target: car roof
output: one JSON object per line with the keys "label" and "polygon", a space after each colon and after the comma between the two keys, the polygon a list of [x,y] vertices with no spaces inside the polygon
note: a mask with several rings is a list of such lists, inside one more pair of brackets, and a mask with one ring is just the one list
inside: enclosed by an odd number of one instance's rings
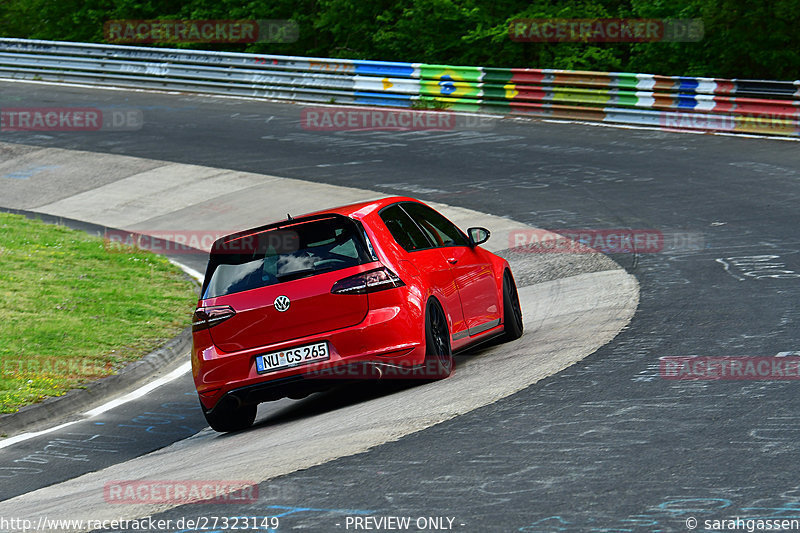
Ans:
{"label": "car roof", "polygon": [[317,215],[328,214],[338,214],[354,218],[360,219],[369,214],[379,210],[389,205],[400,202],[413,202],[420,203],[420,201],[414,198],[402,196],[392,196],[382,198],[321,210],[299,216],[295,218]]}
{"label": "car roof", "polygon": [[[337,215],[360,220],[364,217],[389,205],[399,202],[420,202],[412,197],[393,196],[373,200],[346,205],[291,217],[292,221],[303,222],[304,219],[323,218],[327,215]],[[292,222],[287,219],[277,221],[261,226],[242,230],[222,237],[216,240],[212,247],[212,252],[222,247],[227,243],[233,240],[246,236],[258,233],[284,225]]]}

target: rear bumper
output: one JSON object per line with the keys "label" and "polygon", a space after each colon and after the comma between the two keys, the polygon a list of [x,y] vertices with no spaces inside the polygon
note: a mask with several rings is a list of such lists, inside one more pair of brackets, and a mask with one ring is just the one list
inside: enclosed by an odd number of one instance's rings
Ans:
{"label": "rear bumper", "polygon": [[395,365],[379,361],[369,361],[362,363],[351,363],[325,369],[315,374],[302,374],[260,382],[235,388],[224,393],[215,400],[214,407],[208,407],[201,394],[201,400],[207,412],[224,403],[231,402],[239,406],[258,404],[264,402],[278,400],[285,397],[300,399],[310,394],[327,390],[338,385],[357,382],[366,379],[394,379],[398,377],[406,379],[428,379],[431,374],[425,364],[411,366],[403,365]]}
{"label": "rear bumper", "polygon": [[[195,332],[193,336],[192,365],[195,384],[203,407],[211,410],[222,398],[242,404],[253,404],[287,397],[300,397],[349,381],[360,379],[380,378],[388,370],[398,376],[412,375],[413,368],[423,364],[425,354],[424,311],[407,287],[397,290],[384,291],[370,295],[370,310],[359,325],[275,344],[234,352],[222,352],[212,342],[207,330]],[[259,374],[255,362],[256,357],[264,354],[323,341],[328,343],[330,360]]]}

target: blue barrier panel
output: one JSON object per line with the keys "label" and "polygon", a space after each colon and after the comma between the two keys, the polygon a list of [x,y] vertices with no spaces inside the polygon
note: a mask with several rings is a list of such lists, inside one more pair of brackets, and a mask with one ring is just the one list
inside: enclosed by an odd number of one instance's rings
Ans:
{"label": "blue barrier panel", "polygon": [[410,77],[414,72],[414,66],[410,63],[373,61],[355,60],[354,63],[356,67],[355,73],[363,75],[383,76],[390,77]]}
{"label": "blue barrier panel", "polygon": [[401,107],[411,107],[411,95],[395,95],[383,93],[366,92],[356,91],[354,94],[356,103],[384,106]]}

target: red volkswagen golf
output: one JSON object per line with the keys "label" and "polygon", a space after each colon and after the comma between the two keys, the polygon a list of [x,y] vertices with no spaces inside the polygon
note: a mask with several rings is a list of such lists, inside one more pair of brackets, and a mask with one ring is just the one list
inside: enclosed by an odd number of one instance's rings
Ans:
{"label": "red volkswagen golf", "polygon": [[522,336],[522,315],[514,279],[507,261],[478,246],[489,238],[489,230],[470,227],[466,234],[434,209],[412,198],[393,197],[322,211],[230,235],[215,242],[211,251],[201,296],[193,318],[192,370],[203,411],[211,427],[222,432],[244,429],[254,422],[258,403],[284,397],[299,398],[331,386],[336,380],[363,377],[410,377],[435,380],[449,376],[453,370],[453,353],[497,336],[512,340]]}

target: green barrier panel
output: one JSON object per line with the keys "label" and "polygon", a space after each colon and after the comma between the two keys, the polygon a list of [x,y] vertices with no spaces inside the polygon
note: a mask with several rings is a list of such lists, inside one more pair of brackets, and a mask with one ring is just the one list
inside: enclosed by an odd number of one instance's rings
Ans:
{"label": "green barrier panel", "polygon": [[482,67],[470,67],[427,64],[419,65],[420,78],[424,79],[439,80],[448,80],[464,82],[472,82],[477,83],[482,81],[483,71]]}
{"label": "green barrier panel", "polygon": [[615,75],[615,79],[612,86],[617,87],[621,89],[625,89],[636,90],[638,86],[640,80],[636,74],[620,73]]}
{"label": "green barrier panel", "polygon": [[440,81],[426,80],[420,80],[420,94],[427,96],[458,98],[475,98],[480,97],[482,92],[480,84],[445,80]]}
{"label": "green barrier panel", "polygon": [[504,68],[484,68],[483,71],[484,74],[482,82],[502,85],[506,85],[511,81],[514,75],[512,69]]}
{"label": "green barrier panel", "polygon": [[616,105],[629,106],[633,107],[637,106],[640,102],[640,97],[630,93],[626,92],[620,92],[616,93],[611,93],[611,101]]}

